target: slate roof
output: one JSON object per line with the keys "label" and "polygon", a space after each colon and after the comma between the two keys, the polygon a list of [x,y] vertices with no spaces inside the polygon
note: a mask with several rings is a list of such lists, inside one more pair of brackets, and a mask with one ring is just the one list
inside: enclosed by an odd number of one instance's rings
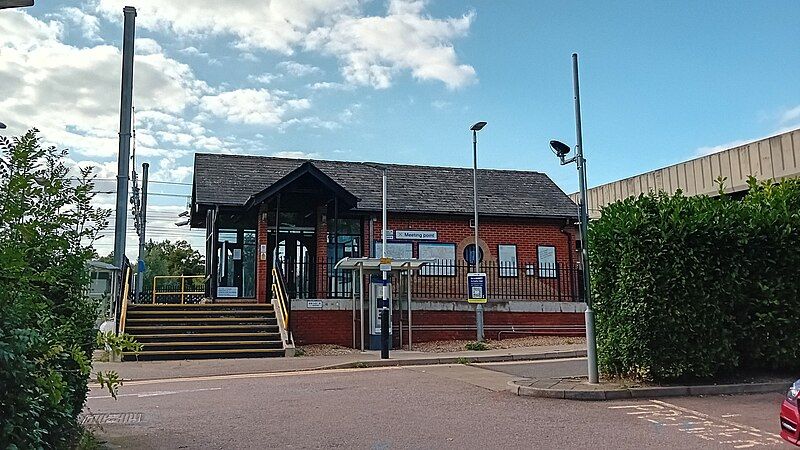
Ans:
{"label": "slate roof", "polygon": [[[310,162],[344,188],[360,199],[355,211],[379,211],[381,207],[381,172],[372,167],[356,162],[278,158],[272,157],[197,153],[194,158],[193,201],[201,205],[242,206],[254,195],[267,188],[306,162]],[[384,164],[388,169],[388,211],[401,212],[469,215],[473,211],[472,169],[428,166]],[[546,174],[530,171],[478,169],[479,202],[479,214],[497,216],[566,218],[577,218],[577,206]]]}

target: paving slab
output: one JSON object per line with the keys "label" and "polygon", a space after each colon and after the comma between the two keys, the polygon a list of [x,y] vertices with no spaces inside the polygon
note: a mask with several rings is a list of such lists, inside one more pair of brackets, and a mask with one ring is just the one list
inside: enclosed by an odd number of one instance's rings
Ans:
{"label": "paving slab", "polygon": [[523,361],[568,358],[585,355],[585,347],[582,343],[568,345],[526,347],[480,351],[466,351],[443,353],[434,353],[398,350],[392,351],[388,360],[381,360],[379,351],[357,352],[343,355],[270,358],[250,358],[160,361],[93,362],[93,368],[97,371],[116,371],[125,380],[145,380],[259,373],[286,372],[342,368],[356,368],[490,362],[518,360]]}

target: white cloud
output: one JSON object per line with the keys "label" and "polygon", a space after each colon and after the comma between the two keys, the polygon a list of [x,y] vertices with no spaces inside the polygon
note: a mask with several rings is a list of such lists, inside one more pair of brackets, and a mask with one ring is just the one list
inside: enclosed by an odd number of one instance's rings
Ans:
{"label": "white cloud", "polygon": [[297,77],[301,77],[313,74],[320,74],[324,72],[318,67],[311,65],[307,64],[303,64],[295,61],[286,61],[278,63],[277,67],[289,74]]}
{"label": "white cloud", "polygon": [[203,52],[197,48],[193,46],[189,46],[178,51],[185,55],[197,57],[204,59],[209,65],[221,66],[222,64],[218,59],[210,57],[209,53]]}
{"label": "white cloud", "polygon": [[280,151],[270,154],[269,156],[285,158],[300,159],[311,159],[318,158],[319,154],[311,152],[295,151]]}
{"label": "white cloud", "polygon": [[280,126],[281,131],[284,131],[291,126],[306,126],[312,128],[321,128],[329,130],[333,130],[341,128],[341,126],[338,122],[327,120],[314,116],[309,117],[297,118],[293,118],[286,121]]}
{"label": "white cloud", "polygon": [[436,100],[430,103],[432,104],[430,105],[437,109],[443,109],[448,108],[451,104],[450,102],[441,100]]}
{"label": "white cloud", "polygon": [[158,42],[153,39],[149,38],[137,38],[134,43],[135,53],[141,55],[145,55],[158,54],[163,52],[162,48]]}
{"label": "white cloud", "polygon": [[[294,0],[240,0],[236,1],[196,0],[190,2],[155,0],[132,0],[125,3],[138,8],[137,26],[154,30],[169,30],[182,35],[194,36],[213,35],[230,35],[236,39],[235,47],[245,50],[264,49],[291,54],[309,31],[318,24],[342,14],[356,12],[358,5],[357,0],[308,0],[301,2]],[[112,21],[121,21],[121,3],[116,0],[98,0],[97,10]]]}
{"label": "white cloud", "polygon": [[318,28],[311,33],[306,41],[307,48],[336,56],[342,63],[342,73],[346,80],[354,84],[369,85],[380,90],[390,87],[394,75],[403,70],[410,70],[413,77],[420,80],[439,80],[451,89],[460,88],[475,82],[476,78],[474,67],[458,63],[452,40],[467,35],[475,14],[471,12],[459,18],[436,19],[421,15],[424,2],[392,0],[389,5],[389,14],[385,17],[346,17],[328,27]]}
{"label": "white cloud", "polygon": [[752,140],[735,140],[730,142],[718,145],[712,146],[708,146],[700,147],[695,150],[695,156],[698,157],[705,156],[740,146],[754,141]]}
{"label": "white cloud", "polygon": [[263,84],[270,84],[273,80],[281,78],[284,75],[280,74],[264,73],[260,75],[248,75],[248,81],[255,82]]}
{"label": "white cloud", "polygon": [[241,123],[253,125],[268,125],[275,126],[280,124],[294,111],[310,108],[310,101],[306,99],[287,99],[283,91],[270,91],[266,89],[237,89],[203,97],[200,103],[201,110],[211,115],[224,118],[233,123]]}
{"label": "white cloud", "polygon": [[[140,10],[136,25],[150,30],[169,31],[190,39],[210,35],[233,36],[235,48],[242,51],[238,58],[258,62],[257,50],[266,50],[291,55],[299,48],[318,51],[337,58],[346,82],[382,89],[389,87],[397,74],[408,71],[417,80],[442,82],[450,89],[461,88],[477,81],[473,66],[459,63],[452,41],[467,34],[475,16],[472,10],[460,17],[437,19],[425,13],[426,0],[390,0],[385,15],[368,16],[364,11],[364,0],[307,0],[302,2],[294,0],[240,0],[236,2],[220,2],[216,0],[199,0],[188,2],[153,0],[130,0]],[[120,4],[115,0],[98,0],[96,10],[112,21],[121,21]]]}
{"label": "white cloud", "polygon": [[[3,56],[0,60],[0,84],[8,94],[0,98],[0,106],[10,132],[19,133],[30,127],[38,127],[49,142],[70,148],[82,154],[98,157],[111,157],[117,154],[121,55],[119,49],[107,45],[79,48],[61,43],[61,26],[57,23],[40,21],[23,12],[10,11],[0,15],[0,46],[3,50]],[[138,112],[158,112],[168,115],[180,114],[188,106],[197,102],[199,95],[210,90],[205,83],[196,79],[189,67],[158,53],[137,56],[135,66],[134,103]],[[148,131],[143,129],[142,140],[148,145],[154,142],[147,142]],[[150,50],[157,50],[158,45],[154,42],[146,44]]]}
{"label": "white cloud", "polygon": [[800,105],[793,108],[788,109],[781,114],[780,120],[780,124],[784,125],[790,122],[800,119]]}
{"label": "white cloud", "polygon": [[87,14],[78,8],[74,7],[65,7],[60,9],[57,15],[65,19],[78,26],[81,30],[83,37],[93,42],[102,41],[99,35],[99,21],[97,17],[93,15]]}
{"label": "white cloud", "polygon": [[317,82],[306,86],[313,90],[351,90],[355,89],[355,86],[348,84],[333,82]]}

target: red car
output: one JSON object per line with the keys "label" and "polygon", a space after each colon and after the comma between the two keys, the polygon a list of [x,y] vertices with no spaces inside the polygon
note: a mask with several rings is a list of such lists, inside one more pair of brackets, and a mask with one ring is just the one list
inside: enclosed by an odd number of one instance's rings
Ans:
{"label": "red car", "polygon": [[800,428],[800,412],[798,409],[798,398],[800,395],[800,380],[797,380],[790,388],[782,404],[780,417],[781,429],[781,437],[794,445],[800,446],[800,431],[797,429]]}

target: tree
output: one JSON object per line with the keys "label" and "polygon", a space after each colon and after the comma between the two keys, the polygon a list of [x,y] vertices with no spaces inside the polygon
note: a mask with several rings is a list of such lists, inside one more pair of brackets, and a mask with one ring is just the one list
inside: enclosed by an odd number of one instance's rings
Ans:
{"label": "tree", "polygon": [[34,129],[11,140],[0,136],[0,285],[0,438],[1,442],[13,448],[72,448],[82,432],[77,420],[86,398],[91,356],[95,340],[96,303],[83,294],[89,281],[87,263],[95,254],[92,245],[108,222],[110,211],[93,206],[93,176],[90,168],[81,169],[77,180],[71,178],[64,162],[68,152],[53,147],[41,148],[38,131]]}
{"label": "tree", "polygon": [[203,275],[205,271],[205,263],[203,255],[195,249],[185,240],[178,240],[174,242],[167,240],[156,242],[151,240],[145,244],[145,256],[144,291],[152,290],[154,276],[173,275]]}

